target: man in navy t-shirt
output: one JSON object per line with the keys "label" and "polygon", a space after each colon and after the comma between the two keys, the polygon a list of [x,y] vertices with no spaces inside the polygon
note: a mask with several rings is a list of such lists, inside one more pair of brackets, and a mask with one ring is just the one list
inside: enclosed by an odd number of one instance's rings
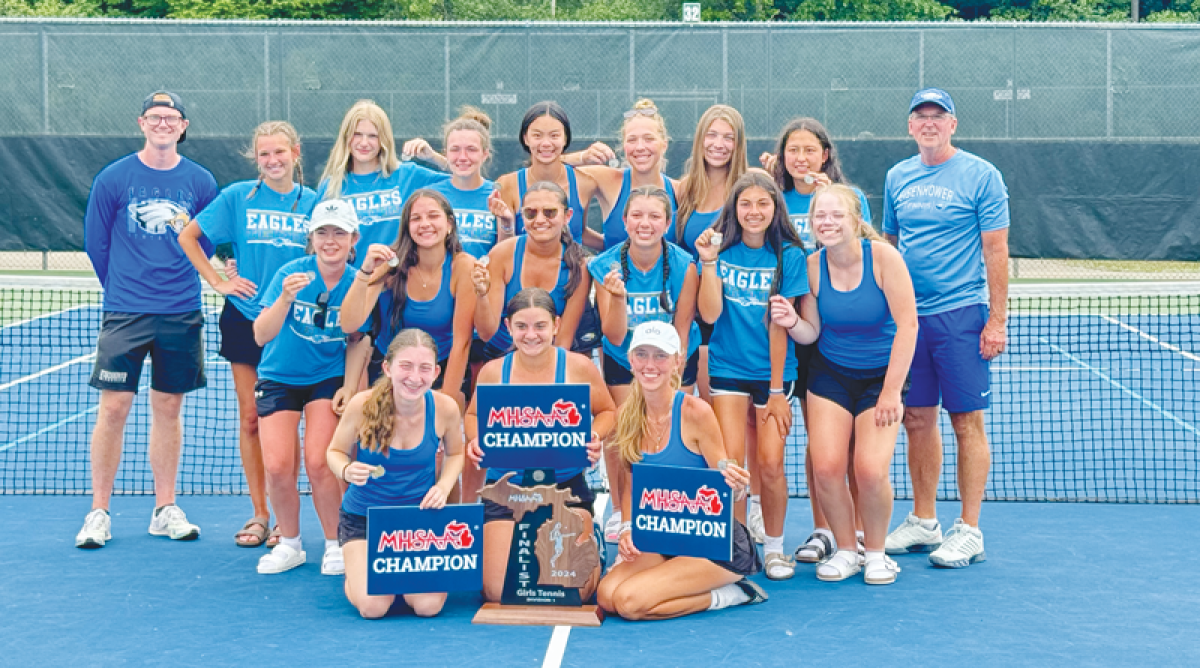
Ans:
{"label": "man in navy t-shirt", "polygon": [[184,541],[198,538],[200,531],[175,504],[175,485],[181,450],[182,432],[180,415],[184,393],[206,386],[203,362],[201,298],[199,276],[179,246],[176,235],[217,195],[217,183],[209,171],[178,154],[176,145],[184,140],[188,124],[182,100],[173,93],[158,90],[145,99],[137,122],[146,140],[142,150],[110,163],[94,180],[84,219],[85,248],[103,288],[103,317],[90,384],[101,392],[91,446],[93,505],[76,540],[76,547],[99,548],[111,539],[108,507],[121,456],[124,428],[139,385],[145,355],[151,357],[150,404],[153,417],[147,452],[154,477],[156,505],[149,528],[151,534]]}
{"label": "man in navy t-shirt", "polygon": [[[884,191],[883,232],[901,251],[914,281],[920,328],[912,368],[905,423],[909,441],[909,467],[914,489],[914,511],[888,536],[885,547],[889,554],[933,550],[929,560],[936,566],[959,568],[984,559],[983,537],[978,527],[981,504],[990,465],[990,453],[984,426],[984,412],[990,400],[989,360],[1004,351],[1008,273],[1008,193],[1000,173],[990,162],[950,145],[958,124],[951,96],[939,88],[919,91],[911,101],[908,130],[918,144],[919,154],[897,164],[887,174]],[[958,445],[958,484],[963,506],[961,516],[944,538],[936,516],[935,503],[942,460],[942,443],[937,424],[939,403],[949,412]]]}

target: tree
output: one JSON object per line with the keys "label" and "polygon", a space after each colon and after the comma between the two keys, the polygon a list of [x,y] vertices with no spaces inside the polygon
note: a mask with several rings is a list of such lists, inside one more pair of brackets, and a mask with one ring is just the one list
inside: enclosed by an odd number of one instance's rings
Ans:
{"label": "tree", "polygon": [[943,21],[954,14],[954,9],[935,0],[801,0],[791,14],[791,20],[814,21]]}
{"label": "tree", "polygon": [[85,0],[74,2],[66,0],[0,0],[0,16],[25,17],[87,17],[102,16],[102,10],[96,3]]}

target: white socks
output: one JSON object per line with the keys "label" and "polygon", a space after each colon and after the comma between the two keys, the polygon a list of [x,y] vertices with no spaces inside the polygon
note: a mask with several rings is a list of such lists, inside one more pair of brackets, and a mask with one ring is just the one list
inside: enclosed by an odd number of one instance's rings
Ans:
{"label": "white socks", "polygon": [[708,610],[717,610],[736,605],[740,605],[749,601],[750,597],[743,589],[736,584],[728,584],[710,591],[711,601]]}
{"label": "white socks", "polygon": [[777,537],[766,536],[763,545],[764,554],[778,553],[783,554],[783,545],[784,539],[782,535]]}
{"label": "white socks", "polygon": [[288,538],[290,537],[281,537],[279,544],[284,545],[296,551],[302,551],[302,543],[301,538],[298,534],[296,537]]}
{"label": "white socks", "polygon": [[325,539],[325,551],[327,552],[333,549],[338,549],[338,539]]}

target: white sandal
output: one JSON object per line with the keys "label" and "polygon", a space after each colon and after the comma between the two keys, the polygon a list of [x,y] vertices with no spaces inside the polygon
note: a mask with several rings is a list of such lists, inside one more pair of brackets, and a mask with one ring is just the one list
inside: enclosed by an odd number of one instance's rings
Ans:
{"label": "white sandal", "polygon": [[858,573],[862,569],[856,551],[838,550],[833,556],[818,564],[816,571],[818,579],[828,582],[836,582],[844,580]]}
{"label": "white sandal", "polygon": [[261,574],[275,574],[284,572],[302,565],[306,562],[306,553],[302,550],[296,550],[280,542],[267,554],[260,558],[257,567],[257,572]]}
{"label": "white sandal", "polygon": [[893,560],[884,555],[882,558],[873,559],[867,562],[864,568],[864,581],[870,585],[883,585],[895,583],[897,573],[901,571],[900,566]]}
{"label": "white sandal", "polygon": [[809,536],[804,544],[797,548],[794,557],[796,561],[804,563],[818,563],[828,555],[835,551],[833,543],[825,533],[815,532]]}
{"label": "white sandal", "polygon": [[344,575],[345,569],[343,551],[341,546],[334,546],[326,549],[323,556],[321,570],[322,575]]}
{"label": "white sandal", "polygon": [[764,572],[767,578],[773,580],[785,580],[793,577],[795,570],[795,563],[789,558],[781,553],[772,553],[765,555],[764,559],[765,563]]}

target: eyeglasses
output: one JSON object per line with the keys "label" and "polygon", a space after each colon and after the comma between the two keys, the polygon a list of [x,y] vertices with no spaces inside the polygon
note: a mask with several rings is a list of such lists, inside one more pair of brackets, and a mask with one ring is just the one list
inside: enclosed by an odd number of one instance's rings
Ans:
{"label": "eyeglasses", "polygon": [[531,207],[527,207],[522,210],[523,219],[527,221],[532,221],[537,219],[539,212],[548,220],[554,221],[560,213],[560,209],[556,208],[544,208],[540,209]]}
{"label": "eyeglasses", "polygon": [[657,108],[652,106],[653,107],[632,109],[624,112],[623,117],[626,119],[630,119],[638,115],[653,117],[659,113]]}
{"label": "eyeglasses", "polygon": [[919,123],[922,123],[931,121],[936,123],[940,123],[947,120],[952,116],[948,113],[940,113],[927,115],[915,113],[911,115],[911,119]]}
{"label": "eyeglasses", "polygon": [[817,213],[812,216],[812,222],[823,222],[830,219],[836,222],[840,222],[846,219],[847,214],[842,212],[836,212],[831,214],[823,213]]}
{"label": "eyeglasses", "polygon": [[326,318],[329,306],[330,293],[326,291],[321,293],[316,300],[317,311],[314,315],[313,320],[313,325],[319,329],[324,329],[326,324]]}
{"label": "eyeglasses", "polygon": [[179,116],[168,116],[156,114],[142,116],[151,126],[157,126],[164,121],[168,125],[166,126],[173,128],[178,126],[183,119]]}

